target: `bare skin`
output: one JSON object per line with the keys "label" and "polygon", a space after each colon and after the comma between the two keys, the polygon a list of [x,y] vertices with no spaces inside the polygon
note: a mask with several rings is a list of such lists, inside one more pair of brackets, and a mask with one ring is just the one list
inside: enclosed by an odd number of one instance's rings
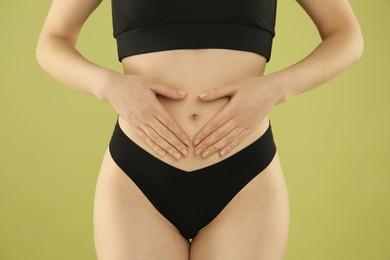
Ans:
{"label": "bare skin", "polygon": [[[214,221],[205,227],[192,241],[192,246],[179,234],[175,227],[161,215],[155,209],[131,180],[118,168],[106,150],[97,185],[95,201],[95,237],[97,253],[104,259],[143,259],[189,259],[228,259],[234,257],[246,256],[253,260],[257,256],[273,254],[279,258],[284,254],[287,244],[289,211],[287,191],[278,155],[274,160],[260,175],[236,196]],[[158,79],[171,85],[179,87],[189,92],[185,100],[174,101],[160,96],[159,101],[191,138],[219,111],[230,101],[226,98],[211,102],[201,102],[196,93],[220,84],[262,74],[265,67],[265,59],[257,54],[224,50],[211,50],[195,51],[187,51],[152,53],[148,55],[129,57],[123,60],[124,71],[128,73],[142,75]],[[222,159],[218,152],[206,158],[195,155],[194,145],[189,146],[189,154],[178,160],[170,156],[159,156],[120,116],[119,123],[126,135],[147,151],[160,159],[185,171],[192,171],[214,163]],[[268,125],[269,114],[261,122],[257,128],[232,150],[231,155],[245,147],[263,134]],[[245,236],[242,245],[238,245],[237,238],[243,238],[244,232]],[[170,66],[159,66],[160,61],[169,62]],[[245,225],[237,225],[244,216],[246,220]],[[225,64],[237,64],[233,68]],[[121,198],[119,204],[114,202]],[[191,64],[183,67],[184,63]],[[258,244],[262,244],[261,251]],[[224,243],[219,242],[223,238]],[[165,239],[154,239],[161,237]],[[249,243],[244,241],[254,241]]]}
{"label": "bare skin", "polygon": [[[120,116],[119,123],[128,137],[157,158],[185,171],[192,171],[215,163],[241,150],[262,135],[268,126],[269,113],[273,107],[287,101],[295,95],[312,89],[333,78],[359,59],[364,46],[359,26],[347,1],[343,0],[300,0],[299,3],[312,18],[318,29],[323,41],[312,53],[297,63],[283,70],[264,76],[265,59],[258,54],[241,51],[219,49],[175,50],[150,53],[128,57],[122,61],[124,74],[106,69],[88,61],[75,49],[79,32],[86,19],[99,4],[100,0],[54,0],[41,34],[37,48],[37,58],[40,65],[50,74],[65,85],[78,91],[93,95],[113,106]],[[193,259],[197,260],[228,259],[256,259],[277,260],[284,259],[288,239],[289,211],[288,193],[278,153],[268,167],[239,192],[217,217],[197,234],[191,243],[182,237],[174,226],[157,211],[137,187],[113,161],[107,149],[102,162],[97,182],[94,206],[94,237],[98,260],[145,259]],[[198,96],[205,91],[209,92],[207,97]],[[185,95],[179,94],[178,89],[185,90]],[[200,137],[200,143],[195,142]]]}

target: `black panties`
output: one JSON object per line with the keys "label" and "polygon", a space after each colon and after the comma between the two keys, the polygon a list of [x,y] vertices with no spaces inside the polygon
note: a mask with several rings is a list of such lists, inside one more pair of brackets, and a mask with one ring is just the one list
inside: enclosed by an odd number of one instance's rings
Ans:
{"label": "black panties", "polygon": [[177,168],[160,160],[143,149],[131,140],[122,130],[117,121],[109,145],[110,154],[116,163],[131,179],[160,213],[175,226],[186,239],[191,239],[195,237],[199,230],[212,221],[224,208],[242,188],[267,167],[275,156],[276,150],[270,122],[266,132],[258,139],[241,150],[212,165],[189,172]]}

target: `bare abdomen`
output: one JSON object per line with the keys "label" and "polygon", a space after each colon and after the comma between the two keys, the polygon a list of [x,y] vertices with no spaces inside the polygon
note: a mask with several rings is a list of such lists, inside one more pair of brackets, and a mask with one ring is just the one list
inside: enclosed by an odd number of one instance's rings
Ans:
{"label": "bare abdomen", "polygon": [[[198,94],[210,88],[217,88],[234,81],[249,77],[263,75],[265,67],[265,59],[258,54],[240,51],[220,49],[202,49],[200,50],[178,50],[157,52],[137,55],[126,58],[122,61],[124,72],[130,74],[137,74],[154,78],[168,85],[187,90],[188,96],[183,100],[174,100],[160,96],[157,97],[163,106],[191,138],[216,114],[230,101],[228,97],[206,102],[199,99]],[[134,132],[125,126],[120,118],[119,123],[126,134],[135,142],[145,150],[164,161],[178,168],[189,171],[205,167],[223,159],[217,153],[205,159],[194,155],[194,148],[189,146],[190,154],[178,161],[168,155],[161,157]],[[254,131],[245,138],[228,156],[240,150],[258,138],[267,129],[269,117],[267,116]]]}

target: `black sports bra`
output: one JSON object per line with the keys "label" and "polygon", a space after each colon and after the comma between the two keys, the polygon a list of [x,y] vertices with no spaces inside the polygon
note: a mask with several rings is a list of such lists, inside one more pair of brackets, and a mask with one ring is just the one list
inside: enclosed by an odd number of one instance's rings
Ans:
{"label": "black sports bra", "polygon": [[275,34],[276,0],[112,0],[113,35],[117,42],[119,62],[121,62],[124,57],[144,53],[167,50],[180,49],[217,48],[240,50],[257,53],[266,58],[268,63],[271,55],[272,43]]}

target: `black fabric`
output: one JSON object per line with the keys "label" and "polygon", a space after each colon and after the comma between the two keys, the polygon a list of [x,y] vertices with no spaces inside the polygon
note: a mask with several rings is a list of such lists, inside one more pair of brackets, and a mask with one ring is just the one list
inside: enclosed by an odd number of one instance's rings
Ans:
{"label": "black fabric", "polygon": [[175,226],[186,239],[194,238],[200,229],[201,229],[213,220],[243,187],[267,167],[275,156],[276,150],[270,122],[267,130],[262,136],[241,150],[212,165],[190,172],[184,171],[164,162],[143,149],[131,140],[122,130],[117,120],[109,145],[109,150],[114,161],[131,179],[160,213]]}
{"label": "black fabric", "polygon": [[158,51],[178,49],[221,48],[248,51],[256,53],[264,57],[269,61],[271,55],[272,43],[275,33],[276,8],[277,0],[199,0],[195,1],[185,0],[112,0],[112,11],[113,35],[117,41],[119,62],[126,56]]}

